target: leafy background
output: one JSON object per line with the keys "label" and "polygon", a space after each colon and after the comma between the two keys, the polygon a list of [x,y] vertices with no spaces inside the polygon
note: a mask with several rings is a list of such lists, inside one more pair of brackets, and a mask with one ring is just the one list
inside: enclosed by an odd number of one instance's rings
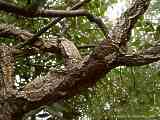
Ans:
{"label": "leafy background", "polygon": [[[30,119],[34,120],[39,118],[43,119],[64,120],[156,120],[160,119],[160,64],[159,62],[140,67],[127,67],[123,66],[116,68],[113,70],[99,81],[94,88],[89,88],[83,91],[80,96],[75,96],[67,100],[59,102],[49,106],[44,106],[27,114],[24,119]],[[98,29],[94,23],[90,23],[85,17],[76,17],[74,18],[68,18],[59,23],[41,36],[47,40],[51,40],[54,38],[65,37],[73,41],[78,46],[89,44],[92,45],[98,45],[104,38],[102,32]],[[128,53],[136,53],[157,43],[160,38],[160,0],[152,0],[150,7],[144,16],[141,17],[132,31],[131,39],[128,45],[129,46]],[[63,61],[61,57],[48,53],[44,53],[40,51],[38,54],[30,56],[19,56],[16,60],[16,71],[15,71],[17,83],[16,84],[19,89],[22,89],[25,84],[37,77],[45,75],[51,68],[62,69],[63,67]],[[126,7],[128,7],[130,1],[124,0],[94,0],[83,7],[88,10],[93,14],[102,18],[107,26],[111,28],[117,18],[113,19],[107,14],[107,9],[122,9],[117,7],[118,4],[125,3]],[[34,33],[38,32],[41,28],[51,21],[51,18],[25,18],[11,15],[4,12],[0,12],[0,23],[14,24],[14,25]],[[69,6],[73,6],[79,0],[51,0],[46,3],[45,8],[54,9],[65,9]],[[4,38],[0,37],[0,43],[5,43],[12,46],[19,42],[14,38]],[[82,56],[89,55],[94,48],[89,48],[87,49],[80,49]],[[13,2],[20,6],[26,6],[27,0],[14,0]],[[65,32],[61,31],[64,25],[68,28]]]}

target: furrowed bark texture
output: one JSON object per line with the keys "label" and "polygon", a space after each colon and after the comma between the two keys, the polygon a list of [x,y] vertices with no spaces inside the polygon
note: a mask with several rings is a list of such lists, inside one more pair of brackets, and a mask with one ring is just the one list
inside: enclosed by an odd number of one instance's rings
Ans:
{"label": "furrowed bark texture", "polygon": [[[65,63],[65,69],[62,71],[51,70],[47,75],[35,79],[26,85],[24,89],[20,91],[14,91],[8,96],[3,96],[2,91],[0,94],[1,95],[0,102],[0,120],[16,120],[21,119],[24,114],[43,105],[49,104],[75,95],[79,94],[81,90],[91,87],[104,75],[114,68],[121,65],[131,66],[136,65],[142,65],[151,63],[160,60],[160,54],[159,52],[160,48],[159,44],[139,54],[135,55],[126,55],[127,43],[129,39],[131,31],[139,17],[144,14],[148,7],[151,0],[135,0],[131,7],[126,10],[117,21],[115,25],[112,30],[110,30],[109,34],[107,33],[106,37],[95,49],[93,53],[89,56],[82,59],[80,54],[74,43],[66,39],[63,39],[58,42],[54,40],[48,41],[43,40],[37,37],[31,45],[33,46],[29,49],[19,49],[15,47],[12,48],[12,53],[10,56],[28,55],[27,51],[31,52],[28,54],[36,54],[36,51],[40,51],[51,52],[63,56]],[[23,30],[17,29],[17,30],[12,26],[4,25],[0,25],[0,37],[9,37],[11,36],[18,37],[22,43],[23,42],[28,39],[33,37],[33,34]],[[8,83],[4,76],[5,75],[2,70],[0,75],[1,79],[1,82]],[[6,11],[5,8],[0,8],[0,10],[3,10],[7,12],[12,12],[11,10]],[[0,2],[0,6],[5,4],[6,5],[10,5],[3,2]],[[14,11],[19,11],[20,8],[18,8]],[[14,4],[11,9],[15,8]],[[36,15],[37,13],[33,14],[37,17]],[[63,18],[64,16],[59,15]],[[17,14],[22,14],[21,12]]]}

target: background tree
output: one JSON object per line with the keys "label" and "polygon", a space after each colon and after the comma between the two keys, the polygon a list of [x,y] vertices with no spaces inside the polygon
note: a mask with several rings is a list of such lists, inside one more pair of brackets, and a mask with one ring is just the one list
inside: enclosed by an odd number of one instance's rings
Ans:
{"label": "background tree", "polygon": [[0,40],[1,44],[0,49],[1,79],[0,86],[0,119],[6,120],[31,119],[41,118],[59,120],[85,119],[102,120],[107,119],[111,120],[120,119],[157,119],[159,114],[159,82],[160,78],[159,67],[160,52],[159,39],[160,35],[159,28],[159,2],[147,0],[134,0],[134,2],[125,1],[126,7],[118,18],[114,19],[109,19],[107,9],[114,7],[118,1],[114,0],[109,1],[99,0],[85,0],[81,1],[77,0],[57,0],[39,1],[33,0],[29,5],[27,0],[20,0],[12,1],[0,0]]}

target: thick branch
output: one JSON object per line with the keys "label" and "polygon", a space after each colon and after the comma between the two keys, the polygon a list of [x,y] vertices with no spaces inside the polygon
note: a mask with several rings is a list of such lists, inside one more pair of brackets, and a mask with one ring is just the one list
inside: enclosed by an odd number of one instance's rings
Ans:
{"label": "thick branch", "polygon": [[[56,81],[59,83],[60,84],[50,88],[52,92],[49,94],[53,94],[51,95],[47,94],[45,97],[39,98],[42,103],[43,99],[45,101],[51,98],[57,99],[62,97],[70,95],[73,93],[77,93],[76,91],[91,85],[95,84],[96,81],[106,73],[110,71],[113,68],[119,65],[114,63],[119,54],[117,54],[117,47],[112,40],[116,39],[115,38],[115,36],[119,36],[119,34],[115,33],[115,31],[114,29],[112,33],[114,33],[116,34],[111,36],[106,40],[105,40],[100,44],[92,55],[87,59],[80,64],[80,66],[75,68],[70,71],[69,72],[68,74],[61,78],[60,82],[58,82],[59,80],[55,79],[54,79],[51,77],[47,80],[52,81]],[[144,11],[139,13],[142,14],[145,12],[144,9],[146,10],[146,6],[148,6],[150,0],[146,0],[142,2],[142,0],[137,0],[133,6],[133,8],[138,9],[138,11]],[[120,28],[124,27],[124,24],[128,26],[125,30],[126,31],[130,31],[133,26],[133,24],[132,22],[136,20],[139,18],[137,17],[135,17],[129,21],[123,21],[123,17],[122,18],[121,16],[122,22],[123,24],[119,24],[117,23],[119,27]],[[121,36],[125,36],[124,39],[127,39],[126,32],[121,31]],[[129,14],[129,10],[133,11],[131,9],[130,7],[125,14]],[[30,89],[30,93],[31,91],[33,92],[35,91]],[[123,14],[127,20],[128,18]],[[130,24],[131,22],[132,24],[132,26],[130,26]],[[44,84],[42,85],[48,84],[44,82]],[[43,87],[43,85],[41,89],[42,91]],[[139,6],[140,7],[135,7],[135,6]],[[121,40],[122,38],[118,39]],[[32,83],[29,84],[32,85]],[[29,95],[28,98],[29,100]]]}
{"label": "thick branch", "polygon": [[[84,13],[82,12],[84,11],[73,11],[69,12],[68,10],[68,12],[63,10],[41,10],[37,9],[37,11],[32,12],[32,8],[29,7],[29,10],[26,6],[26,8],[19,7],[12,3],[7,2],[3,0],[0,0],[0,10],[3,11],[10,13],[12,13],[16,15],[27,17],[54,17],[59,16],[64,17],[75,16],[72,14],[76,14],[82,16],[79,14],[86,14]],[[71,8],[71,10],[75,10],[79,8],[85,4],[86,3],[90,1],[91,0],[83,0],[79,2],[76,5]]]}
{"label": "thick branch", "polygon": [[[115,29],[111,30],[111,35],[106,38],[95,50],[92,54],[77,66],[70,70],[62,73],[60,72],[55,72],[57,71],[50,72],[45,76],[41,78],[37,78],[31,82],[21,91],[19,93],[17,96],[17,101],[24,101],[22,102],[17,102],[18,106],[20,106],[20,109],[24,114],[32,109],[39,107],[42,105],[48,104],[74,95],[80,93],[81,90],[92,86],[104,75],[110,71],[112,69],[118,66],[119,66],[119,64],[115,62],[119,55],[120,49],[121,47],[122,49],[123,41],[125,44],[128,40],[130,32],[137,20],[139,16],[143,14],[149,5],[150,0],[135,0],[135,2],[130,9],[129,9],[123,14],[119,20],[119,23],[117,23]],[[17,114],[21,111],[18,111],[14,113]],[[21,108],[23,104],[25,107]]]}
{"label": "thick branch", "polygon": [[[12,25],[2,24],[0,24],[0,37],[14,37],[18,39],[20,41],[18,42],[23,42],[30,38],[32,38],[33,34],[27,31],[23,30],[22,30],[19,28]],[[51,52],[57,54],[61,54],[60,51],[60,47],[59,49],[57,40],[53,40],[47,41],[40,39],[42,38],[37,38],[34,43],[33,45],[32,43],[32,48],[29,49],[30,52],[29,53],[33,53],[30,51],[35,51],[34,47],[35,48],[39,50],[43,50],[45,52]],[[14,54],[18,55],[27,53],[29,52],[25,51],[28,49],[24,49],[23,51],[18,49],[14,49]]]}
{"label": "thick branch", "polygon": [[[56,24],[62,19],[64,18],[62,17],[58,17],[54,19],[48,24],[44,27],[41,28],[39,32],[35,34],[32,38],[33,39],[38,37],[42,35],[40,34],[43,34],[45,32],[55,24]],[[90,2],[92,0],[83,0],[79,2],[72,7],[71,8],[70,10],[75,10],[81,7],[86,3]]]}
{"label": "thick branch", "polygon": [[[116,44],[123,49],[125,49],[127,47],[127,43],[130,38],[131,31],[137,21],[140,16],[144,14],[144,13],[147,9],[151,0],[135,0],[130,7],[130,8],[127,9],[121,16],[117,21],[117,22],[113,28],[113,31],[111,32],[110,37],[114,40],[115,44]],[[125,50],[124,52],[126,52]],[[118,43],[120,44],[117,44]]]}
{"label": "thick branch", "polygon": [[0,25],[0,37],[15,37],[22,41],[24,41],[28,38],[32,37],[33,35],[33,34],[25,30],[21,30],[21,29],[13,25],[1,24]]}
{"label": "thick branch", "polygon": [[[120,35],[114,32],[116,31],[114,30],[111,32],[115,34],[113,35],[108,37],[108,39],[103,41],[96,49],[95,52],[93,52],[89,58],[85,60],[78,66],[68,71],[62,75],[60,74],[55,75],[55,72],[51,73],[49,78],[48,74],[46,77],[47,82],[44,79],[43,84],[42,84],[37,88],[31,86],[37,86],[33,84],[35,83],[33,82],[32,81],[29,85],[28,84],[24,90],[24,94],[21,95],[23,96],[30,101],[35,101],[39,103],[39,105],[41,104],[45,104],[48,100],[48,103],[50,99],[52,102],[61,99],[65,97],[71,96],[78,93],[82,88],[86,88],[90,86],[93,86],[96,82],[98,80],[104,75],[112,69],[120,65],[118,63],[114,64],[119,54],[118,53],[118,49],[119,49],[115,43],[116,42],[112,42],[118,37],[122,35],[124,39],[128,39],[126,33],[127,33],[131,31],[131,26],[133,29],[133,26],[138,17],[134,17],[132,20],[130,17],[130,22],[127,20],[128,21],[123,21],[123,17],[121,17],[122,21],[123,24],[117,23],[118,25],[117,26],[122,30],[128,31],[127,32],[122,31]],[[146,0],[142,2],[142,0],[137,0],[133,6],[133,8],[138,9],[138,11],[144,11],[139,13],[139,15],[144,13],[146,9],[146,6],[148,6],[150,0]],[[43,95],[44,96],[36,95],[36,93],[40,93],[40,95],[43,91],[46,91]],[[129,8],[125,14],[129,14],[129,10],[133,11]],[[121,28],[125,26],[123,25],[130,26],[125,29]],[[118,39],[121,43],[122,38],[122,36]],[[129,19],[126,15],[122,15],[125,16],[125,19]],[[135,6],[139,6],[140,7],[135,7]],[[37,81],[38,84],[38,80],[33,80]],[[130,25],[132,22],[132,26]],[[58,77],[53,77],[56,76]]]}
{"label": "thick branch", "polygon": [[[59,21],[64,17],[68,17],[81,16],[85,16],[92,22],[96,23],[97,25],[101,30],[104,34],[106,37],[108,33],[108,30],[105,25],[101,19],[96,17],[84,10],[74,10],[77,9],[79,7],[80,7],[85,3],[90,1],[88,0],[86,1],[80,1],[79,3],[72,7],[70,11],[66,10],[38,10],[35,12],[30,12],[30,10],[28,9],[18,7],[15,5],[2,1],[0,1],[0,10],[3,10],[7,12],[10,12],[17,15],[27,17],[59,17],[54,20],[46,26],[43,28],[36,34],[31,38],[23,43],[18,45],[17,47],[19,48],[25,46],[26,44],[30,44],[34,42],[34,40],[38,37],[43,33],[47,31],[52,25],[57,23]],[[4,7],[1,7],[2,6]],[[8,9],[9,8],[11,9]]]}
{"label": "thick branch", "polygon": [[135,55],[131,55],[119,56],[117,60],[115,61],[118,63],[120,64],[118,65],[131,66],[140,66],[155,62],[159,61],[160,59],[160,51],[159,53],[160,49],[160,44],[157,44],[157,45],[146,50],[145,50],[141,53],[136,55],[135,53]]}
{"label": "thick branch", "polygon": [[30,9],[22,8],[10,3],[4,1],[0,1],[0,10],[3,11],[14,14],[19,16],[30,17],[67,17],[82,16],[86,16],[89,14],[86,11],[82,10],[72,10],[68,11],[64,10],[44,10],[38,9],[37,11],[33,12],[30,11]]}
{"label": "thick branch", "polygon": [[[35,47],[40,50],[44,52],[51,52],[57,54],[62,55],[65,61],[65,63],[66,67],[71,69],[74,65],[78,64],[81,60],[82,59],[80,54],[78,50],[74,44],[74,43],[66,39],[60,39],[47,41],[41,40],[38,38],[36,39],[35,40],[33,46],[29,49],[22,49],[24,50],[14,49],[13,53],[16,55],[23,54],[25,54],[29,52],[29,54],[33,54],[32,53],[31,51],[35,51]],[[12,25],[13,26],[9,25],[1,24],[0,27],[0,36],[6,37],[13,36],[19,38],[23,41],[27,41],[25,40],[33,36],[33,34],[23,30],[21,30],[18,28],[16,28]],[[28,52],[26,51],[28,50]],[[61,42],[58,42],[59,41]]]}
{"label": "thick branch", "polygon": [[[21,30],[21,29],[12,25],[2,24],[0,24],[0,37],[14,37],[18,39],[20,43],[21,42],[22,42],[28,39],[33,37],[35,35],[25,30]],[[59,54],[58,49],[59,49],[57,45],[58,45],[58,44],[57,40],[54,40],[55,43],[53,45],[53,42],[52,42],[52,48],[56,48],[55,49],[51,49],[49,46],[47,50],[47,46],[44,46],[48,44],[50,44],[51,46],[51,43],[48,43],[52,41],[46,41],[45,41],[41,39],[42,40],[38,40],[41,38],[37,38],[37,43],[35,40],[35,44],[34,42],[33,47],[39,48],[41,51],[42,49],[40,48],[44,48],[43,50],[46,50],[43,52],[50,52]],[[77,46],[79,50],[80,49],[94,48],[98,45],[92,44],[90,45],[85,45]],[[25,54],[21,52],[24,52],[22,51],[20,52],[17,48],[17,52],[15,49],[15,54]],[[45,42],[45,45],[44,44]]]}

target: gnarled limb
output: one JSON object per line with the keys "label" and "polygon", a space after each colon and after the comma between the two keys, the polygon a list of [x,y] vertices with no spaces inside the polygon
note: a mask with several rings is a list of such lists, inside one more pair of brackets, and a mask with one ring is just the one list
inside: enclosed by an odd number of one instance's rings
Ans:
{"label": "gnarled limb", "polygon": [[[116,27],[109,33],[111,33],[95,50],[89,57],[89,58],[83,61],[82,64],[80,62],[78,67],[74,67],[65,72],[56,72],[58,71],[49,72],[46,76],[41,78],[37,78],[29,83],[24,89],[17,94],[16,98],[15,99],[19,102],[14,103],[10,102],[9,106],[13,105],[20,109],[14,109],[14,113],[11,113],[12,118],[15,118],[12,116],[16,116],[19,114],[23,114],[31,110],[47,104],[52,103],[61,99],[72,96],[77,94],[83,89],[93,86],[101,77],[107,73],[112,69],[118,66],[119,66],[119,64],[115,62],[121,53],[121,49],[126,46],[127,41],[128,41],[131,30],[136,22],[139,16],[143,14],[149,5],[150,0],[135,0],[135,3],[120,17],[119,21],[120,22],[115,25]],[[5,108],[1,108],[0,111],[4,111]]]}
{"label": "gnarled limb", "polygon": [[[49,87],[51,92],[49,94],[49,92],[45,95],[40,98],[41,97],[37,97],[39,98],[37,102],[40,104],[45,104],[46,101],[56,101],[65,97],[71,96],[77,94],[81,89],[86,88],[95,84],[97,80],[112,69],[118,66],[118,64],[114,64],[119,55],[118,53],[119,51],[119,47],[117,43],[115,46],[115,38],[118,38],[119,43],[121,43],[124,37],[125,40],[128,39],[128,35],[125,34],[127,34],[131,31],[131,27],[133,27],[138,18],[139,17],[135,17],[132,19],[130,19],[130,23],[128,20],[123,23],[125,24],[121,24],[117,23],[119,28],[123,30],[122,32],[118,31],[120,34],[115,33],[115,30],[116,32],[118,28],[117,28],[111,31],[115,35],[108,36],[108,39],[103,41],[95,50],[91,55],[85,62],[84,60],[82,65],[80,62],[80,66],[78,68],[76,67],[70,70],[65,74],[62,74],[65,76],[61,76],[61,80],[57,79],[58,83],[53,87]],[[138,8],[135,6],[139,6],[138,9],[142,9],[138,16],[139,16],[145,12],[146,8],[149,4],[149,0],[144,1],[142,2],[141,0],[137,0],[133,6],[132,7],[136,9]],[[28,97],[24,98],[30,101],[34,101],[36,99],[34,99],[25,93],[25,89],[24,88],[24,93],[21,97],[26,96]],[[123,21],[124,17],[126,17],[125,19],[128,19],[125,14],[128,14],[129,10],[129,9],[122,15],[124,16],[120,18]],[[52,77],[48,77],[48,81],[46,83],[53,81]],[[127,29],[121,28],[125,26],[130,26],[126,28]],[[31,89],[30,89],[33,93],[35,91]],[[53,77],[55,73],[54,73],[50,75],[52,76],[53,74]],[[45,80],[43,84],[45,85]],[[30,86],[32,83],[31,81]],[[42,88],[40,89],[43,89],[43,85]],[[139,4],[140,1],[140,6]]]}
{"label": "gnarled limb", "polygon": [[[19,49],[13,48],[13,51],[12,51],[14,55],[18,55],[30,53],[28,54],[35,54],[36,50],[43,50],[45,52],[51,52],[56,54],[60,54],[60,48],[58,47],[58,43],[56,39],[49,41],[43,40],[40,38],[36,38],[36,39],[32,45],[32,48],[28,49],[30,50],[26,49],[21,50]],[[18,38],[16,39],[20,41],[18,42],[23,42],[32,37],[33,35],[33,34],[25,30],[21,30],[21,29],[15,26],[11,25],[4,24],[0,24],[0,37],[13,37]]]}
{"label": "gnarled limb", "polygon": [[160,60],[160,44],[158,44],[155,46],[145,50],[142,52],[138,54],[130,55],[119,56],[115,62],[119,64],[119,65],[130,66],[140,66],[155,62]]}

